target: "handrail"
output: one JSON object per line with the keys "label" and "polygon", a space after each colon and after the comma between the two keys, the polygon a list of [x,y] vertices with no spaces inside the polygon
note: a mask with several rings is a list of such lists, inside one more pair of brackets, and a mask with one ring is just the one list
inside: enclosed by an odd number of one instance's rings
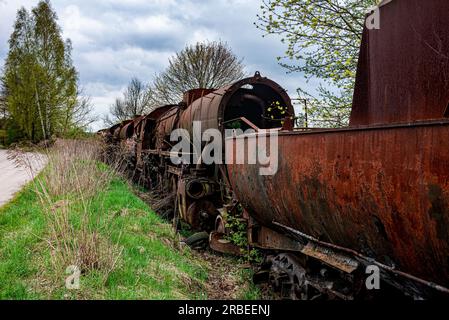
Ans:
{"label": "handrail", "polygon": [[223,122],[223,124],[225,124],[237,121],[241,121],[248,125],[249,126],[257,132],[260,131],[260,128],[258,127],[252,122],[246,118],[244,117],[241,117],[237,118]]}

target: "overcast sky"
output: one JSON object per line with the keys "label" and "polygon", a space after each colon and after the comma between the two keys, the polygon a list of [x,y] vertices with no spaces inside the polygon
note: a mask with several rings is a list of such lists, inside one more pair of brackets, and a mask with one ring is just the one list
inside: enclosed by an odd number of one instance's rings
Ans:
{"label": "overcast sky", "polygon": [[[301,74],[286,74],[285,70],[277,64],[276,57],[283,54],[285,48],[278,37],[273,36],[262,38],[262,32],[253,25],[260,8],[261,0],[84,0],[73,1],[64,0],[53,0],[52,4],[57,13],[64,37],[73,40],[73,58],[80,77],[80,82],[86,93],[91,96],[98,118],[107,113],[109,106],[122,91],[133,76],[149,83],[154,75],[164,69],[168,63],[168,58],[188,44],[206,40],[224,40],[231,46],[235,54],[244,59],[248,74],[258,71],[278,82],[294,97],[298,87],[309,88],[317,84],[307,84]],[[11,33],[17,10],[22,6],[29,9],[37,4],[38,0],[0,0],[0,62],[3,66],[8,47],[8,39]],[[100,128],[102,124],[100,120],[95,124],[94,129]]]}

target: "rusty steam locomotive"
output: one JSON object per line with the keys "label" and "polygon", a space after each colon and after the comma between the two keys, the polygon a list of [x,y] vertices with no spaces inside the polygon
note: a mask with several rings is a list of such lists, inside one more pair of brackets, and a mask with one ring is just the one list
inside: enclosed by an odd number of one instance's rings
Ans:
{"label": "rusty steam locomotive", "polygon": [[[220,238],[226,231],[226,217],[233,214],[237,207],[242,207],[250,245],[267,251],[266,268],[256,275],[266,277],[288,297],[310,299],[321,296],[350,299],[367,294],[365,283],[367,266],[375,266],[386,284],[415,299],[448,295],[449,277],[449,34],[443,13],[449,12],[449,2],[445,0],[392,0],[380,5],[381,26],[379,30],[364,30],[359,60],[351,118],[349,127],[337,129],[293,128],[294,111],[289,96],[278,84],[258,74],[217,90],[196,89],[186,93],[182,104],[159,107],[151,113],[122,123],[100,132],[111,146],[124,145],[127,150],[129,169],[149,188],[178,195],[173,206],[176,214],[195,229],[210,232],[210,246],[218,251],[229,249]],[[279,166],[275,175],[259,175],[260,164],[228,164],[206,165],[201,162],[175,165],[169,160],[173,149],[169,137],[174,129],[182,128],[194,135],[193,121],[202,123],[201,133],[212,127],[223,132],[238,121],[240,129],[253,128],[255,133],[228,136],[223,139],[234,147],[239,143],[249,148],[249,140],[273,131],[278,133]],[[285,107],[280,111],[271,111],[274,101]]]}

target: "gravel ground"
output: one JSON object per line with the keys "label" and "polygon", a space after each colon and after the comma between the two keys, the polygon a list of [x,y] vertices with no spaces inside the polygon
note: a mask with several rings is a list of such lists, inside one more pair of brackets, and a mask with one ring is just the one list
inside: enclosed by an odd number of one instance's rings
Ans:
{"label": "gravel ground", "polygon": [[45,163],[43,156],[31,153],[25,154],[32,168],[26,168],[15,163],[14,160],[8,159],[8,154],[7,150],[0,150],[0,206],[1,206],[8,202],[14,195],[17,192],[39,172],[44,167]]}

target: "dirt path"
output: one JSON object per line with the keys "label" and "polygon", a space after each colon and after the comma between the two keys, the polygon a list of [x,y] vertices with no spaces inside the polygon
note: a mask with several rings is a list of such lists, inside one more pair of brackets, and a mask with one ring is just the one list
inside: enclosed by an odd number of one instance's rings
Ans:
{"label": "dirt path", "polygon": [[14,195],[18,191],[28,182],[44,167],[45,163],[44,157],[36,154],[29,153],[25,154],[27,161],[30,165],[31,169],[24,166],[20,166],[13,161],[15,160],[8,159],[8,150],[0,150],[0,207],[9,201]]}

